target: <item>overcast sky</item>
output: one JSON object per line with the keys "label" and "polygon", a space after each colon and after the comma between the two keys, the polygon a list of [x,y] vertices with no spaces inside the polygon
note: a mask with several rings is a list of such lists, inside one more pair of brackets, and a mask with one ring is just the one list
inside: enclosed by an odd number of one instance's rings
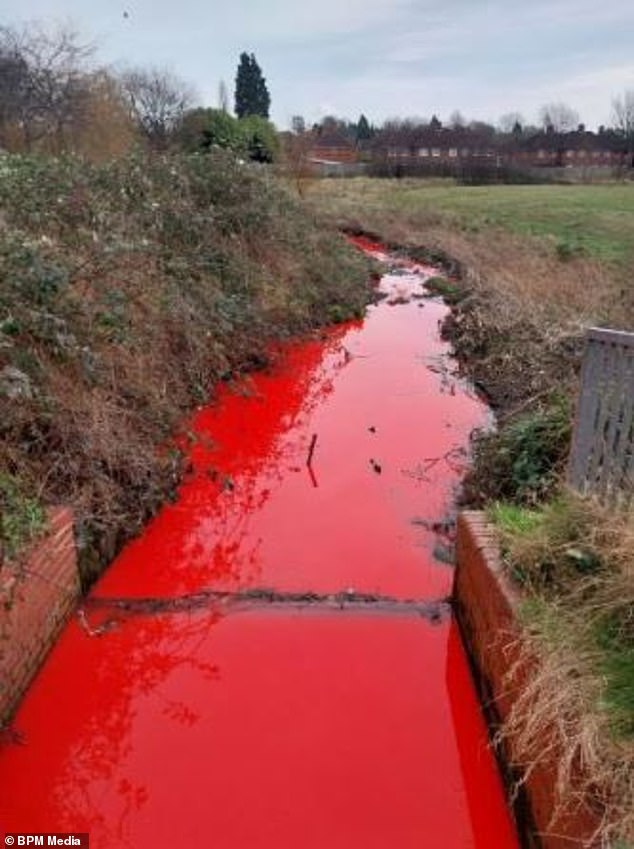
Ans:
{"label": "overcast sky", "polygon": [[165,65],[194,84],[203,104],[217,105],[219,81],[224,78],[232,95],[237,60],[241,51],[254,52],[266,76],[272,99],[272,116],[280,128],[287,127],[293,114],[303,114],[309,122],[330,113],[355,119],[363,112],[375,123],[394,116],[446,117],[457,108],[468,118],[495,120],[505,112],[518,111],[533,122],[542,103],[563,100],[575,108],[590,127],[609,122],[612,98],[634,85],[634,0],[371,0],[180,0],[2,0],[3,23],[19,23],[27,19],[72,21],[85,37],[96,40],[100,59],[113,64]]}

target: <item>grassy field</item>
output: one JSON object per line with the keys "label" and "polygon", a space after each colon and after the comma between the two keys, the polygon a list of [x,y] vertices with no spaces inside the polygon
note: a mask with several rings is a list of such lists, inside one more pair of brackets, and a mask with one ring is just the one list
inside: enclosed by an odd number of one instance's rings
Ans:
{"label": "grassy field", "polygon": [[341,213],[359,213],[371,216],[379,211],[410,220],[427,217],[468,232],[476,232],[498,227],[520,235],[541,237],[565,255],[566,251],[582,254],[627,269],[634,264],[634,184],[586,185],[510,185],[471,187],[456,185],[452,180],[430,181],[412,179],[388,180],[357,178],[349,180],[324,180],[312,188],[311,195],[318,204],[333,205]]}

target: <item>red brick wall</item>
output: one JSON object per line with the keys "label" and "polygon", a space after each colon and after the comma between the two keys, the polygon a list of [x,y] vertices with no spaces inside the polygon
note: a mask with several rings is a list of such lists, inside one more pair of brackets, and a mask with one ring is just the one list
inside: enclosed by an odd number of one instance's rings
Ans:
{"label": "red brick wall", "polygon": [[[467,646],[499,718],[503,721],[511,710],[523,681],[533,674],[537,663],[536,659],[525,660],[515,668],[512,683],[506,675],[518,660],[520,629],[517,618],[518,593],[504,574],[495,537],[483,513],[465,512],[459,516],[457,538],[457,563],[454,592],[457,613]],[[578,800],[569,808],[557,806],[556,784],[557,750],[545,754],[526,779],[525,787],[535,828],[533,838],[546,849],[576,849],[593,846],[591,838],[599,822],[598,812]],[[504,752],[507,762],[517,765],[516,747],[511,736],[505,741]]]}
{"label": "red brick wall", "polygon": [[48,531],[45,537],[33,545],[22,559],[22,567],[5,564],[0,570],[0,725],[8,720],[56,639],[72,611],[80,592],[72,512],[65,507],[50,510]]}

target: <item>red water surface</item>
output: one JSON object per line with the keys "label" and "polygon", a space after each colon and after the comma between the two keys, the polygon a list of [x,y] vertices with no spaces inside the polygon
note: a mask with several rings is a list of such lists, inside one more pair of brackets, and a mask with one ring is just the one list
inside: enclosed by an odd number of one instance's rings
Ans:
{"label": "red water surface", "polygon": [[203,613],[128,619],[106,637],[90,639],[76,626],[69,627],[25,702],[18,721],[27,743],[6,748],[0,761],[0,820],[7,831],[90,831],[92,849],[188,846],[222,849],[405,849],[437,846],[446,849],[506,849],[516,845],[457,634],[449,622],[434,626],[412,615],[254,611],[221,618]]}
{"label": "red water surface", "polygon": [[[383,278],[382,287],[388,298],[370,310],[366,321],[338,328],[313,341],[290,347],[269,371],[252,376],[239,385],[221,389],[216,403],[193,416],[188,429],[198,438],[191,451],[193,473],[181,488],[178,503],[165,508],[137,541],[127,547],[96,588],[99,596],[162,596],[195,591],[203,587],[234,589],[261,586],[298,590],[334,591],[348,588],[410,597],[438,597],[450,593],[452,572],[433,556],[439,540],[430,527],[444,516],[463,472],[470,431],[488,421],[487,408],[454,373],[456,364],[447,357],[448,346],[440,339],[439,324],[448,312],[441,302],[421,298],[426,268],[406,266]],[[317,439],[311,470],[305,465],[313,433]]]}
{"label": "red water surface", "polygon": [[[90,831],[92,849],[203,849],[517,849],[517,841],[457,630],[449,617],[433,625],[402,603],[383,609],[254,604],[246,609],[209,607],[192,611],[125,614],[115,604],[90,613],[91,624],[109,624],[99,635],[75,621],[67,627],[15,716],[15,740],[0,746],[0,831]],[[199,411],[189,423],[192,470],[179,495],[117,559],[92,593],[103,602],[113,598],[172,597],[204,588],[239,589],[268,586],[284,590],[354,590],[432,600],[449,593],[452,571],[433,554],[439,540],[436,524],[444,519],[464,465],[470,431],[488,421],[486,409],[456,374],[437,329],[446,307],[420,297],[426,269],[400,264],[382,282],[388,297],[370,310],[366,321],[346,326],[282,352],[270,370],[220,392],[217,404]],[[318,434],[312,469],[305,464],[312,434]]]}

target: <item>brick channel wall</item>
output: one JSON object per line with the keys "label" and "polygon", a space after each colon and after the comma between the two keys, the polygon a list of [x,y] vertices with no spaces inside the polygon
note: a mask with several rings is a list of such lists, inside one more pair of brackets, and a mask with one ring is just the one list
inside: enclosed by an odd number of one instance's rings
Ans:
{"label": "brick channel wall", "polygon": [[49,527],[47,535],[32,546],[18,565],[6,564],[0,568],[0,726],[8,720],[50,650],[71,613],[80,593],[80,585],[73,529],[73,514],[69,508],[54,508],[49,513]]}
{"label": "brick channel wall", "polygon": [[[517,592],[504,573],[495,537],[483,513],[465,512],[459,515],[457,534],[457,564],[454,593],[457,613],[466,643],[480,679],[481,691],[492,713],[502,722],[509,716],[524,682],[534,673],[538,661],[520,649],[521,632],[517,616],[519,598]],[[558,755],[556,748],[542,757],[530,770],[524,784],[530,812],[529,839],[532,845],[550,849],[579,849],[593,846],[592,838],[599,821],[599,813],[577,802],[568,809],[557,804],[556,782]],[[502,754],[506,762],[514,766],[519,766],[518,746],[512,735],[505,738]],[[545,748],[551,738],[545,730]]]}

